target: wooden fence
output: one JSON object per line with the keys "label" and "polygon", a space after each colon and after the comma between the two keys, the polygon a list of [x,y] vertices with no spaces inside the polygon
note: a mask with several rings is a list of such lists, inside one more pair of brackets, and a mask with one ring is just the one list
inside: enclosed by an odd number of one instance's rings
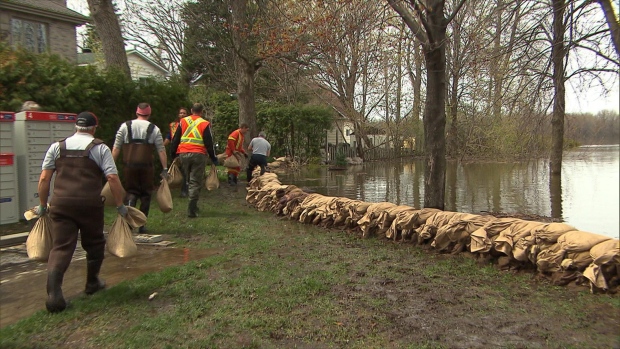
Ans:
{"label": "wooden fence", "polygon": [[[414,150],[410,149],[379,148],[373,148],[371,149],[365,149],[364,154],[364,161],[368,161],[390,159],[395,159],[415,155]],[[326,159],[325,159],[327,163],[334,163],[337,154],[341,153],[350,158],[357,157],[357,153],[355,149],[351,147],[338,147],[329,145],[327,148]]]}

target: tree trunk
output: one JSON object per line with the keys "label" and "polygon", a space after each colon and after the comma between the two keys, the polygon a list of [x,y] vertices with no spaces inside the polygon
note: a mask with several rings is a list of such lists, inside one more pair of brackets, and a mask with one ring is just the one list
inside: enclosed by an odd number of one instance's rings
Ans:
{"label": "tree trunk", "polygon": [[566,50],[564,43],[565,26],[563,21],[565,8],[565,0],[553,0],[552,4],[553,8],[553,36],[552,51],[553,73],[554,95],[554,102],[552,120],[552,150],[550,160],[550,171],[552,175],[561,175],[563,145],[565,110],[565,87],[564,83],[565,79],[564,60]]}
{"label": "tree trunk", "polygon": [[617,15],[614,9],[610,0],[598,0],[599,3],[603,11],[610,30],[611,35],[614,46],[617,54],[620,59],[620,24],[618,21]]}
{"label": "tree trunk", "polygon": [[425,146],[426,154],[424,206],[430,208],[444,209],[445,184],[446,161],[445,156],[445,126],[446,122],[445,105],[446,80],[445,73],[446,69],[445,52],[445,26],[443,30],[439,29],[434,33],[437,45],[428,49],[424,48],[424,55],[427,68],[427,88],[424,115]]}
{"label": "tree trunk", "polygon": [[88,0],[89,11],[96,31],[101,41],[103,50],[106,67],[107,69],[114,68],[118,69],[130,78],[131,74],[125,49],[124,41],[118,19],[111,0]]}
{"label": "tree trunk", "polygon": [[259,130],[257,130],[254,82],[256,70],[254,64],[246,62],[243,58],[236,56],[237,85],[239,112],[239,123],[245,123],[250,127],[249,132],[249,137],[245,136],[245,147],[249,145],[250,140],[258,135]]}

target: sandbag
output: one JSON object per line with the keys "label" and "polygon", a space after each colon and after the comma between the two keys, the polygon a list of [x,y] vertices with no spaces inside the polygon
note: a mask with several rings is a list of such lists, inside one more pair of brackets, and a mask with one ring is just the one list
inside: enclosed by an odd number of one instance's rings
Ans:
{"label": "sandbag", "polygon": [[176,157],[171,164],[168,170],[168,174],[167,181],[170,188],[178,188],[182,187],[184,179],[183,174],[181,168],[181,161],[180,157]]}
{"label": "sandbag", "polygon": [[[114,197],[111,191],[109,184],[109,182],[106,182],[101,192],[102,200],[104,200],[104,205],[114,207],[116,206],[115,203]],[[121,186],[122,192],[121,192],[123,199],[124,197],[125,199],[126,193],[125,189]]]}
{"label": "sandbag", "polygon": [[26,243],[27,254],[30,259],[44,262],[48,260],[49,254],[52,248],[51,226],[52,224],[51,219],[48,214],[43,214],[36,222],[29,234]]}
{"label": "sandbag", "polygon": [[146,224],[147,218],[144,213],[143,213],[138,209],[134,207],[128,206],[127,205],[128,212],[127,216],[124,218],[129,225],[133,228],[137,228],[142,226]]}
{"label": "sandbag", "polygon": [[572,230],[562,235],[557,239],[557,243],[561,246],[564,251],[569,252],[576,252],[587,251],[596,245],[602,242],[613,239],[610,237],[606,236],[583,231]]}
{"label": "sandbag", "polygon": [[128,224],[128,221],[119,214],[118,214],[111,228],[106,241],[106,247],[109,253],[121,258],[130,257],[137,254],[137,246],[133,239],[131,229]]}
{"label": "sandbag", "polygon": [[211,168],[207,177],[205,184],[207,190],[213,190],[219,188],[219,181],[217,173],[217,169],[215,165],[211,165]]}
{"label": "sandbag", "polygon": [[173,208],[173,202],[168,182],[166,180],[162,180],[156,194],[156,199],[159,209],[164,213],[169,213]]}
{"label": "sandbag", "polygon": [[240,167],[240,160],[236,154],[233,154],[233,155],[226,158],[223,164],[225,167],[230,168],[235,168]]}

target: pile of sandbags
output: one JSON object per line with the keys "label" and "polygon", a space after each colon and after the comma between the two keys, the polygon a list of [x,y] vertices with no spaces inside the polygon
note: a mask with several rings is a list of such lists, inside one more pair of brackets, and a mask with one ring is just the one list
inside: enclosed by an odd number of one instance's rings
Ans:
{"label": "pile of sandbags", "polygon": [[619,241],[605,236],[584,232],[564,223],[548,223],[512,218],[497,218],[491,215],[482,215],[445,211],[429,208],[419,209],[404,205],[398,205],[388,202],[371,203],[347,198],[326,196],[316,193],[309,193],[293,185],[283,185],[273,172],[254,177],[249,184],[246,201],[261,211],[271,211],[280,216],[285,216],[303,223],[343,229],[359,233],[362,237],[381,236],[394,240],[407,241],[433,248],[440,252],[458,253],[468,251],[481,258],[496,258],[500,267],[505,269],[530,268],[550,277],[559,285],[573,281],[590,283],[592,292],[605,291],[620,285],[620,264]]}

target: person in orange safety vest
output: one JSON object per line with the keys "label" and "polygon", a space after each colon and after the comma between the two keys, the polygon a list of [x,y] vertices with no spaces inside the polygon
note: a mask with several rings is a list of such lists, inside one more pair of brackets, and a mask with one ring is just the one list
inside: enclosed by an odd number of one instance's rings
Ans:
{"label": "person in orange safety vest", "polygon": [[188,217],[193,218],[197,217],[198,206],[197,205],[205,174],[205,168],[207,164],[207,154],[211,159],[214,165],[218,165],[218,161],[214,151],[212,131],[210,122],[202,118],[203,106],[199,103],[195,103],[191,109],[191,115],[181,119],[172,140],[170,152],[171,159],[180,156],[182,165],[183,171],[189,178],[189,192]]}
{"label": "person in orange safety vest", "polygon": [[[243,154],[247,158],[248,156],[246,152],[243,147],[245,134],[249,131],[249,126],[245,123],[240,124],[240,128],[234,131],[229,135],[225,152],[227,158],[231,156],[236,152]],[[233,186],[237,184],[237,177],[241,170],[240,166],[233,168],[228,168],[228,185]]]}

